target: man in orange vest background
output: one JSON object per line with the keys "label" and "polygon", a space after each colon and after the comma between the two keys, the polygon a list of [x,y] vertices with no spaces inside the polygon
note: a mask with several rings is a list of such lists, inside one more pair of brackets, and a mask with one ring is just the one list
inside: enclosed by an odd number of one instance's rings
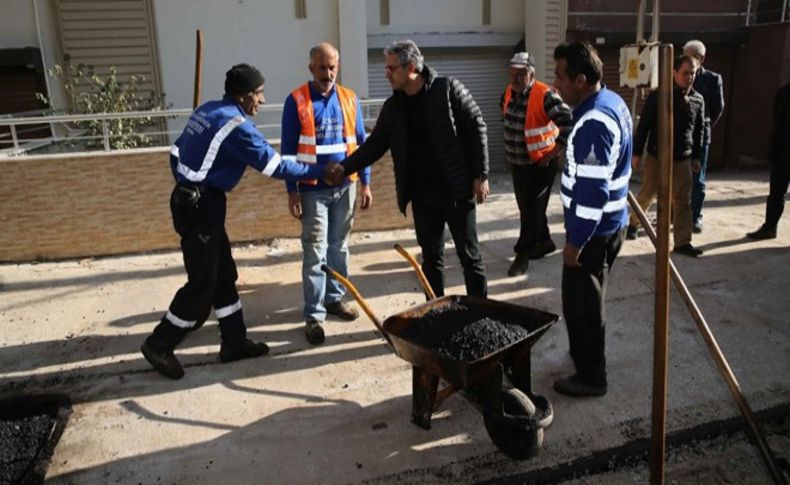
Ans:
{"label": "man in orange vest background", "polygon": [[556,247],[550,236],[546,215],[547,206],[554,180],[558,170],[558,161],[564,149],[572,124],[571,110],[552,87],[535,79],[534,59],[526,52],[518,52],[511,58],[509,72],[510,82],[501,99],[504,129],[505,157],[512,171],[514,189],[520,213],[520,234],[514,249],[516,256],[508,271],[509,276],[521,275],[527,271],[530,259],[538,259],[555,251]]}
{"label": "man in orange vest background", "polygon": [[[322,326],[328,312],[345,320],[355,320],[359,315],[357,309],[342,300],[346,289],[333,278],[328,278],[321,268],[321,264],[327,264],[344,276],[348,275],[349,252],[347,240],[353,224],[357,175],[351,175],[338,185],[327,185],[322,179],[287,183],[289,211],[293,217],[301,220],[303,256],[302,275],[304,299],[305,336],[309,343],[316,345],[324,343],[325,335]],[[340,162],[366,140],[359,100],[355,92],[336,83],[339,66],[339,52],[330,43],[322,43],[311,48],[309,69],[314,79],[294,90],[285,100],[282,119],[281,152],[283,159],[291,159],[310,164],[325,165],[330,162]],[[360,207],[365,210],[371,206],[370,168],[361,172]]]}

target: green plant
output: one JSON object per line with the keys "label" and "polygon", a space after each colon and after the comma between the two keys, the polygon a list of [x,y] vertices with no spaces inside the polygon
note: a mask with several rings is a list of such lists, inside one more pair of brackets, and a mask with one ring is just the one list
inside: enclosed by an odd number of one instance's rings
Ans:
{"label": "green plant", "polygon": [[[72,114],[118,113],[133,111],[156,111],[164,109],[164,95],[159,96],[153,91],[146,94],[140,92],[140,86],[145,80],[144,76],[131,75],[126,82],[122,82],[115,67],[110,67],[108,75],[97,74],[93,66],[81,64],[74,66],[66,55],[63,65],[55,65],[48,72],[51,77],[61,80],[70,108],[66,111]],[[158,143],[157,137],[146,135],[145,131],[160,126],[163,120],[149,117],[133,118],[98,119],[74,122],[79,128],[85,130],[85,136],[92,137],[87,142],[87,147],[103,147],[104,124],[106,124],[110,148],[123,149],[151,146]],[[40,92],[35,97],[48,105],[53,106],[52,100]]]}

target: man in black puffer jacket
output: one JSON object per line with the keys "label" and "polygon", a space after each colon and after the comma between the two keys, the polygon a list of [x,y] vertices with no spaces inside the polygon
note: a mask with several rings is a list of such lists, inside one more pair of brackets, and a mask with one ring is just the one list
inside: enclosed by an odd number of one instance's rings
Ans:
{"label": "man in black puffer jacket", "polygon": [[423,254],[423,270],[437,297],[444,294],[443,256],[444,250],[444,226],[449,226],[464,273],[467,294],[482,297],[487,296],[487,283],[476,231],[476,201],[481,204],[488,195],[488,156],[486,126],[480,110],[468,90],[457,79],[440,76],[423,62],[423,56],[415,43],[409,40],[398,40],[385,49],[386,63],[386,76],[394,91],[384,104],[372,133],[359,148],[339,165],[327,169],[327,180],[340,182],[345,175],[356,172],[378,160],[390,149],[393,157],[399,208],[403,214],[411,201],[416,235]]}

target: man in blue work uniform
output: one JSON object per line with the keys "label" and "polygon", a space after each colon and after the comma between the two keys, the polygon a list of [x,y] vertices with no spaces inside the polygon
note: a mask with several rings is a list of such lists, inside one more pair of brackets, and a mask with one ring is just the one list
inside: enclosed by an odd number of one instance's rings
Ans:
{"label": "man in blue work uniform", "polygon": [[266,355],[268,345],[247,340],[240,299],[235,286],[237,273],[225,227],[226,196],[238,183],[248,165],[267,176],[283,179],[323,178],[324,168],[316,165],[310,166],[282,159],[268,143],[250,118],[258,112],[265,100],[263,93],[264,76],[254,67],[240,63],[226,72],[225,95],[222,100],[209,102],[197,108],[188,121],[186,127],[171,149],[171,168],[177,183],[171,194],[170,206],[175,229],[181,237],[181,245],[188,281],[176,294],[160,323],[142,345],[142,354],[158,372],[172,379],[180,379],[185,372],[173,352],[189,331],[205,321],[212,307],[219,322],[221,336],[220,361],[227,362]]}
{"label": "man in blue work uniform", "polygon": [[[323,343],[325,338],[322,326],[328,312],[345,320],[355,320],[359,315],[357,309],[342,300],[346,290],[336,279],[328,277],[320,267],[326,264],[347,278],[349,258],[348,239],[353,223],[357,190],[357,175],[353,174],[338,185],[331,186],[320,180],[303,180],[298,183],[290,181],[286,183],[289,197],[289,210],[292,216],[302,221],[301,239],[303,251],[302,276],[304,299],[305,336],[309,343],[316,345]],[[321,43],[311,48],[309,68],[314,78],[298,87],[285,100],[282,119],[281,152],[283,158],[318,165],[341,161],[365,141],[365,129],[357,95],[350,89],[336,83],[339,66],[339,52],[330,43]],[[360,197],[362,210],[369,208],[372,201],[370,186],[370,168],[366,167],[360,174],[361,182]]]}
{"label": "man in blue work uniform", "polygon": [[628,220],[627,198],[631,169],[633,124],[628,108],[620,96],[602,85],[603,65],[595,49],[585,42],[557,46],[555,50],[556,75],[554,84],[565,102],[572,106],[574,125],[567,141],[566,161],[561,180],[561,197],[564,209],[566,240],[563,252],[562,291],[563,312],[568,332],[570,351],[576,370],[574,375],[555,381],[553,389],[562,394],[572,396],[600,396],[606,394],[604,302],[609,272],[620,250]]}

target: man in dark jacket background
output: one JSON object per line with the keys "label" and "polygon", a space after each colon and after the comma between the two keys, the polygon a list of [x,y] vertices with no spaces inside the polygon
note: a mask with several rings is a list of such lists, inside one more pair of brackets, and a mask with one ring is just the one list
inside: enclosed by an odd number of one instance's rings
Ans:
{"label": "man in dark jacket background", "polygon": [[[693,257],[699,257],[703,251],[691,245],[693,223],[690,204],[690,195],[692,183],[691,172],[700,170],[700,159],[703,141],[704,100],[702,96],[693,90],[692,85],[697,64],[693,57],[683,55],[675,58],[673,65],[673,134],[672,203],[674,246],[673,252]],[[645,102],[635,134],[632,164],[636,170],[645,146],[647,153],[644,159],[644,176],[637,199],[642,210],[646,210],[655,198],[659,188],[660,178],[657,143],[658,113],[657,91],[652,91]],[[632,212],[626,236],[629,239],[636,239],[639,220]]]}
{"label": "man in dark jacket background", "polygon": [[393,158],[399,209],[405,214],[407,205],[411,202],[416,236],[423,255],[422,269],[437,296],[444,295],[444,227],[449,227],[463,269],[467,295],[487,296],[487,279],[479,248],[476,226],[476,203],[482,203],[488,195],[488,156],[486,126],[480,110],[469,91],[457,79],[440,76],[425,63],[418,47],[412,40],[397,40],[384,50],[386,58],[386,76],[394,91],[384,104],[373,130],[365,142],[341,164],[327,167],[327,179],[339,183],[345,175],[356,172],[378,160],[390,149]]}
{"label": "man in dark jacket background", "polygon": [[721,117],[724,107],[723,81],[721,75],[703,67],[706,54],[706,47],[700,40],[690,40],[683,46],[683,54],[695,58],[699,63],[693,84],[693,89],[703,97],[705,104],[705,110],[703,140],[699,169],[694,169],[692,173],[691,209],[692,213],[693,231],[697,233],[702,232],[702,208],[705,197],[706,183],[706,172],[713,127]]}
{"label": "man in dark jacket background", "polygon": [[769,155],[771,165],[769,194],[766,204],[765,220],[763,224],[758,230],[748,233],[747,237],[754,239],[773,239],[777,237],[777,226],[784,209],[786,195],[790,181],[790,83],[778,88],[774,98],[773,113],[774,125],[770,140]]}

